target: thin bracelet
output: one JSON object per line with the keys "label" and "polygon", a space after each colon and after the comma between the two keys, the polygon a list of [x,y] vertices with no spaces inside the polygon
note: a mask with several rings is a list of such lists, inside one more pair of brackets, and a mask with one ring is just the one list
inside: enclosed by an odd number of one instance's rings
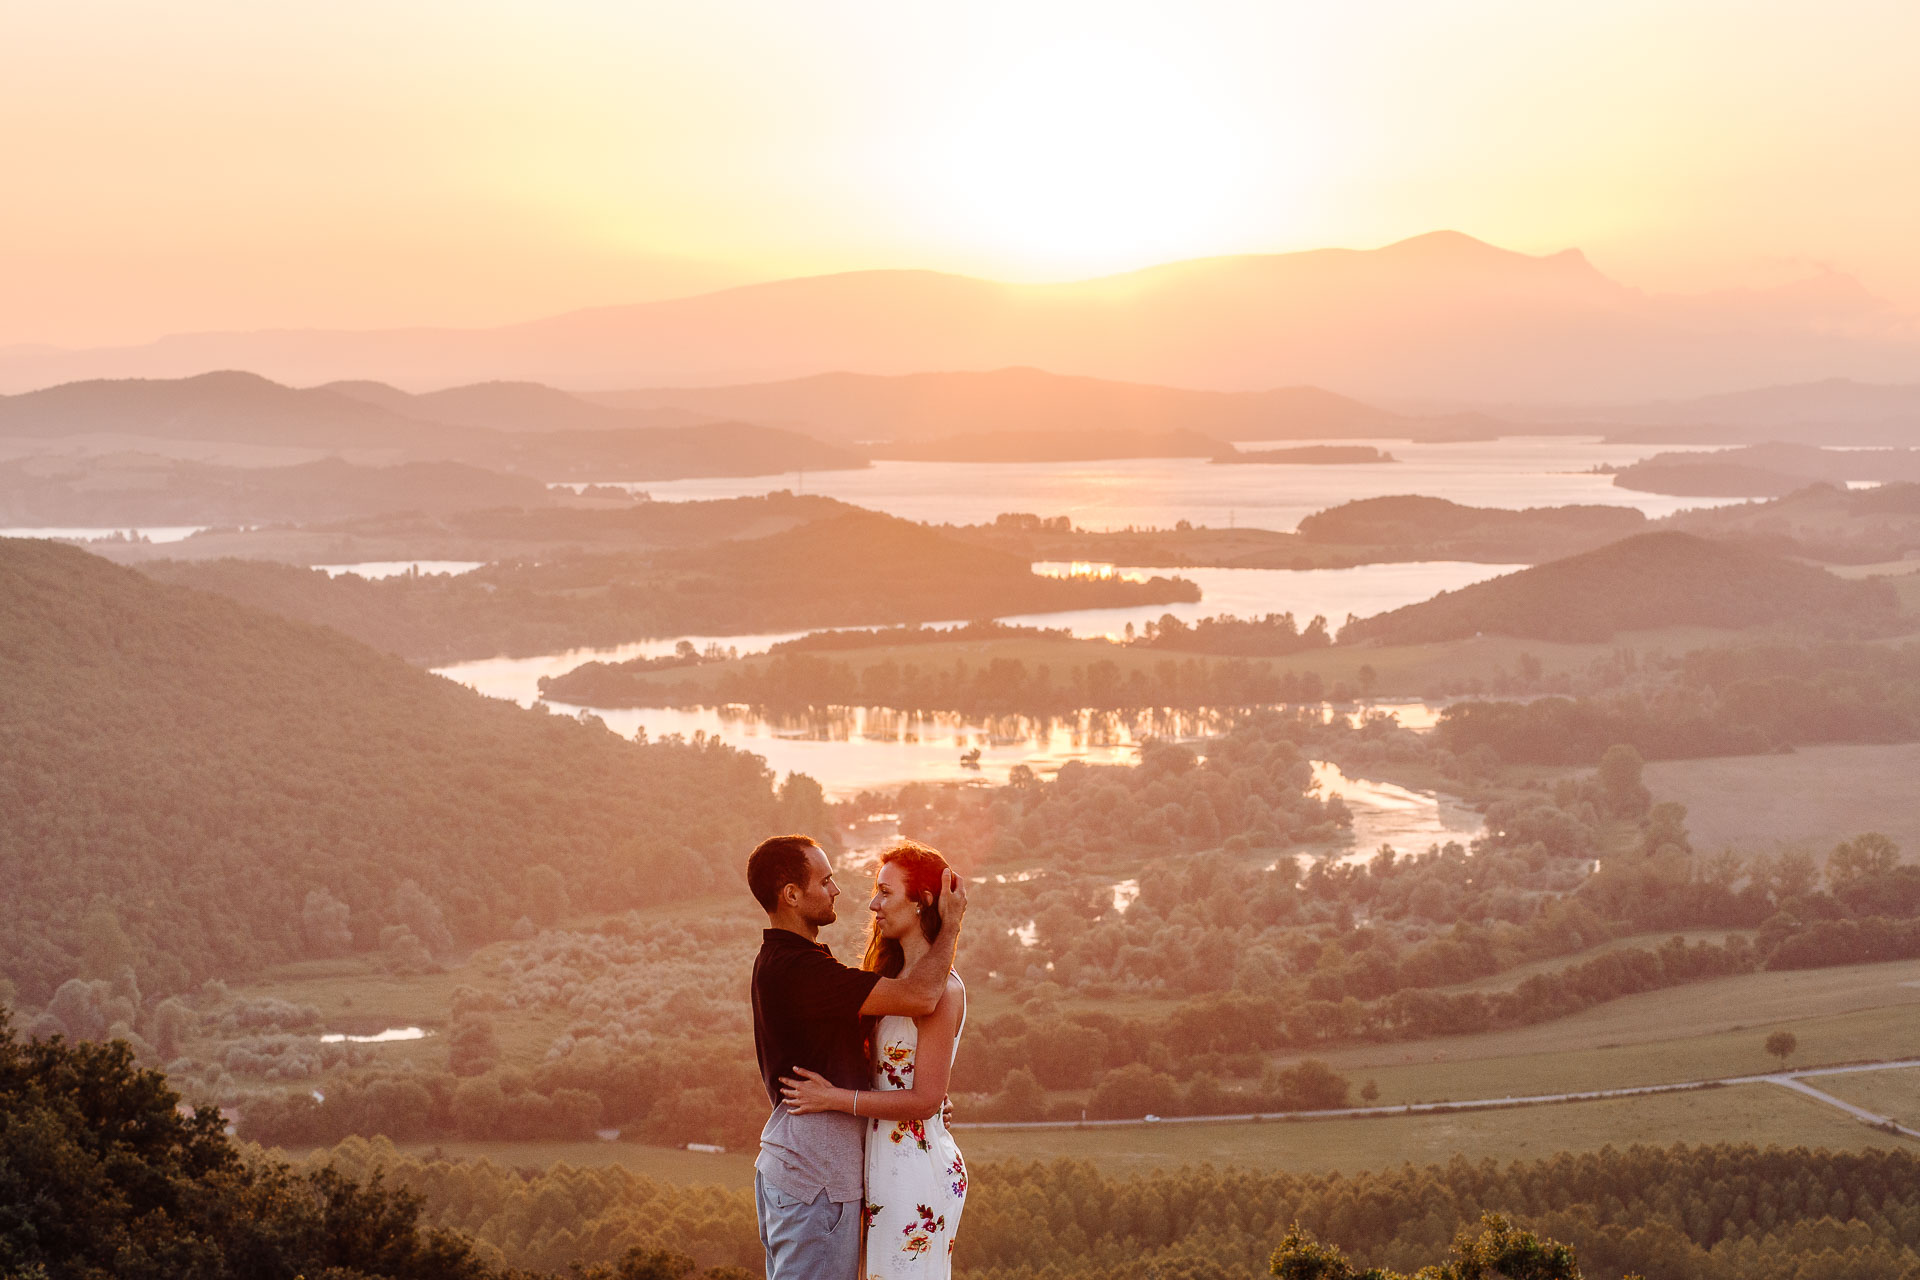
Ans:
{"label": "thin bracelet", "polygon": [[853,1092],[852,1114],[858,1117],[858,1101],[861,1091],[856,1088]]}

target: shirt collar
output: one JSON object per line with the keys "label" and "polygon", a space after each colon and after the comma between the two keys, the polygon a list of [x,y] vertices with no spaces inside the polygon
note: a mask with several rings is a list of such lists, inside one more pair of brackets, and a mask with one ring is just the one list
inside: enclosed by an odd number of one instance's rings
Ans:
{"label": "shirt collar", "polygon": [[817,941],[809,941],[793,931],[780,928],[768,928],[763,931],[763,947],[795,947],[805,949],[812,949],[831,954],[830,949],[824,944]]}

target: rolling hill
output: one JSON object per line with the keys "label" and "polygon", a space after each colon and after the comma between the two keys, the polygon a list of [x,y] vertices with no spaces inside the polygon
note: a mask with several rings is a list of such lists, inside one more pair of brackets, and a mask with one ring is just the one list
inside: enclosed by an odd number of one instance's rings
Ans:
{"label": "rolling hill", "polygon": [[1674,531],[1644,533],[1610,545],[1439,595],[1430,600],[1350,623],[1340,632],[1341,643],[1407,644],[1464,639],[1484,632],[1551,641],[1602,642],[1618,632],[1686,625],[1731,628],[1778,626],[1827,635],[1885,634],[1896,626],[1896,599],[1885,583],[1841,580],[1823,570],[1766,553]]}
{"label": "rolling hill", "polygon": [[129,966],[141,992],[164,994],[282,960],[405,945],[396,928],[432,952],[503,935],[525,912],[569,900],[612,910],[735,883],[743,853],[768,831],[826,822],[801,799],[782,804],[761,761],[716,745],[633,744],[602,729],[485,698],[337,634],[151,579],[70,547],[0,538],[0,875],[0,951],[6,976],[36,1005],[72,976],[114,979]]}

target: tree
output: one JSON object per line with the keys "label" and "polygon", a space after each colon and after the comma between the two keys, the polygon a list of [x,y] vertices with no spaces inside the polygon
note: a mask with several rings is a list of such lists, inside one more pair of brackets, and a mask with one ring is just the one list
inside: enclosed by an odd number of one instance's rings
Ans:
{"label": "tree", "polygon": [[308,892],[304,900],[302,912],[302,927],[310,953],[323,957],[344,954],[352,950],[353,940],[349,905],[339,901],[326,889],[318,888]]}
{"label": "tree", "polygon": [[[1420,1269],[1417,1280],[1582,1280],[1573,1248],[1517,1229],[1502,1215],[1489,1213],[1482,1216],[1477,1237],[1466,1227],[1455,1236],[1449,1261]],[[1281,1280],[1410,1280],[1403,1274],[1379,1268],[1359,1269],[1336,1247],[1321,1245],[1296,1222],[1270,1260],[1270,1273]]]}
{"label": "tree", "polygon": [[990,1101],[987,1109],[992,1116],[1004,1120],[1017,1121],[1038,1120],[1044,1118],[1046,1097],[1045,1092],[1031,1071],[1021,1067],[1014,1067],[1007,1072],[1000,1091]]}
{"label": "tree", "polygon": [[448,1068],[455,1076],[466,1077],[482,1075],[496,1065],[500,1051],[494,1022],[491,1018],[477,1014],[467,1014],[456,1021],[448,1038]]}
{"label": "tree", "polygon": [[1088,1112],[1096,1118],[1137,1118],[1147,1115],[1171,1114],[1179,1098],[1178,1084],[1170,1076],[1154,1070],[1145,1063],[1135,1063],[1105,1072],[1089,1100]]}
{"label": "tree", "polygon": [[1765,1039],[1764,1048],[1766,1053],[1779,1059],[1783,1069],[1787,1061],[1798,1049],[1797,1037],[1791,1032],[1782,1030],[1772,1033]]}
{"label": "tree", "polygon": [[1642,781],[1643,759],[1637,748],[1627,744],[1617,744],[1608,748],[1601,759],[1597,773],[1602,799],[1610,816],[1636,818],[1647,813],[1651,804],[1651,794]]}
{"label": "tree", "polygon": [[1768,869],[1770,885],[1775,901],[1782,902],[1811,893],[1818,881],[1818,871],[1811,855],[1803,849],[1793,849],[1782,852]]}
{"label": "tree", "polygon": [[421,1198],[384,1187],[377,1176],[363,1185],[330,1168],[304,1174],[272,1161],[247,1164],[223,1133],[224,1118],[212,1107],[185,1113],[160,1072],[137,1069],[126,1043],[71,1045],[58,1040],[19,1043],[7,1015],[0,1016],[0,1177],[0,1258],[8,1276],[108,1276],[193,1277],[288,1276],[382,1277],[391,1280],[485,1280],[497,1274],[453,1233],[420,1230]]}
{"label": "tree", "polygon": [[1825,867],[1828,887],[1836,891],[1856,882],[1891,873],[1900,863],[1900,849],[1894,842],[1880,833],[1869,832],[1837,845],[1829,856]]}

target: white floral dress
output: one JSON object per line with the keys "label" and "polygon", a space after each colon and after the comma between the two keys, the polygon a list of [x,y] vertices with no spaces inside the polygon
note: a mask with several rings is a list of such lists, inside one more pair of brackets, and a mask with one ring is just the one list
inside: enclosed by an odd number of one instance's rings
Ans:
{"label": "white floral dress", "polygon": [[[949,1130],[950,1102],[943,1097],[939,1113],[926,1120],[870,1120],[866,1143],[864,1276],[869,1280],[922,1279],[950,1276],[951,1255],[968,1185],[965,1163]],[[890,1015],[881,1018],[875,1030],[875,1091],[901,1090],[913,1086],[918,1030],[912,1017]],[[956,1055],[964,1022],[964,1010],[953,1041]]]}

